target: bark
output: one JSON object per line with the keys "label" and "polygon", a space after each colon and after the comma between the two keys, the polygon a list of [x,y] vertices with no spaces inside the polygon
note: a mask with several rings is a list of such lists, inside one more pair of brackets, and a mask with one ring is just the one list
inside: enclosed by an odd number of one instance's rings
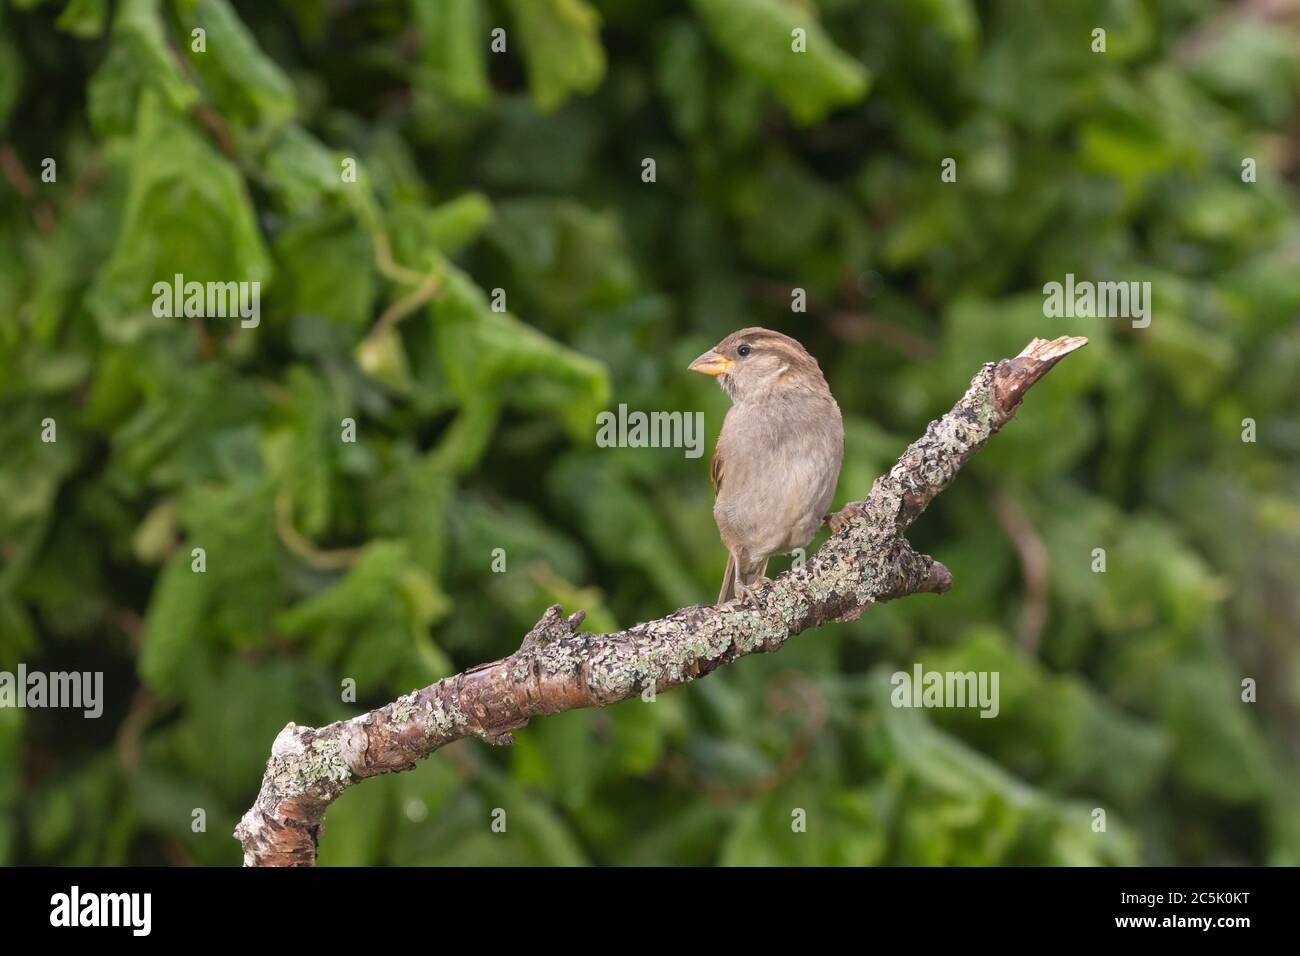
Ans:
{"label": "bark", "polygon": [[828,622],[854,619],[874,603],[923,592],[941,593],[951,588],[952,576],[944,565],[911,549],[902,534],[984,443],[1013,417],[1025,392],[1064,356],[1086,344],[1084,337],[1063,337],[1050,341],[1035,339],[1017,357],[984,365],[958,403],[905,450],[889,473],[877,479],[867,499],[849,505],[832,519],[833,535],[804,566],[757,590],[753,603],[679,609],[665,617],[610,634],[579,633],[583,611],[565,617],[558,605],[548,609],[512,655],[441,680],[363,715],[320,728],[287,725],[275,739],[257,800],[235,829],[247,865],[313,865],[324,811],[347,787],[369,776],[412,769],[417,761],[453,740],[473,736],[495,744],[511,744],[512,734],[532,718],[584,707],[603,707],[653,688],[656,694],[695,679],[748,654],[777,651],[791,636]]}

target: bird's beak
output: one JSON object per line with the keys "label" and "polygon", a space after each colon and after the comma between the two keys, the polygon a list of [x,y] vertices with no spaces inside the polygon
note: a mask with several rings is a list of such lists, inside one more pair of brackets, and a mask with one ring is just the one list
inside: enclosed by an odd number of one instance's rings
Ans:
{"label": "bird's beak", "polygon": [[711,349],[702,354],[688,366],[688,370],[712,376],[721,375],[736,363],[728,359]]}

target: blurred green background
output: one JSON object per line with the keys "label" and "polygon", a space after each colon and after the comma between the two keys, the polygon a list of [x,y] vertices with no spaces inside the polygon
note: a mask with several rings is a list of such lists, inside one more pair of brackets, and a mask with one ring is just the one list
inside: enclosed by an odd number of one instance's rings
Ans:
{"label": "blurred green background", "polygon": [[[548,603],[588,610],[587,629],[610,630],[714,598],[726,558],[712,521],[708,463],[673,449],[597,449],[595,414],[605,408],[705,412],[711,440],[728,404],[714,382],[684,372],[689,360],[732,329],[757,323],[794,334],[820,359],[845,415],[847,450],[837,503],[863,496],[903,447],[957,399],[981,363],[1017,353],[1032,336],[1086,334],[1092,344],[1060,365],[912,530],[912,542],[953,569],[953,592],[883,605],[657,699],[538,720],[506,751],[463,740],[407,773],[363,782],[328,811],[322,864],[1300,864],[1300,3],[1112,0],[508,0],[228,2],[224,0],[12,0],[0,8],[0,669],[103,670],[105,712],[0,709],[0,863],[238,864],[233,826],[254,797],[277,730],[350,716],[457,670],[510,653]],[[928,669],[1000,671],[1001,714],[891,708],[887,675],[919,661]],[[1043,284],[1066,277],[1152,282],[1154,322],[1043,317]],[[151,287],[173,277],[262,282],[262,322],[154,317]],[[1258,702],[1242,703],[1242,679],[1258,681]],[[191,548],[205,548],[206,573],[191,572]],[[792,29],[806,29],[806,53],[790,52]]]}

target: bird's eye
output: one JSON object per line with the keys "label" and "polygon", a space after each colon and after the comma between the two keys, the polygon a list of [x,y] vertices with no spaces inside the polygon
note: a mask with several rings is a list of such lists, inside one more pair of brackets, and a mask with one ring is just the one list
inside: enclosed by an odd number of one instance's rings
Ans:
{"label": "bird's eye", "polygon": [[745,344],[738,347],[738,354],[743,357],[749,355],[752,350],[751,346]]}

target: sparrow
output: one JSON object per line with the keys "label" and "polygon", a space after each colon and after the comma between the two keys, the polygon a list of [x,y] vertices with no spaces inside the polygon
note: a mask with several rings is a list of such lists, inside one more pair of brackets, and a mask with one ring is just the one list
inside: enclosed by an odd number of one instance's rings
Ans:
{"label": "sparrow", "polygon": [[735,599],[750,600],[754,586],[764,582],[768,558],[806,546],[822,524],[833,499],[843,457],[844,434],[840,410],[815,359],[793,337],[754,326],[734,332],[694,360],[687,369],[715,377],[733,402],[725,417],[712,460],[711,478],[715,495],[714,518],[729,556],[717,604]]}

